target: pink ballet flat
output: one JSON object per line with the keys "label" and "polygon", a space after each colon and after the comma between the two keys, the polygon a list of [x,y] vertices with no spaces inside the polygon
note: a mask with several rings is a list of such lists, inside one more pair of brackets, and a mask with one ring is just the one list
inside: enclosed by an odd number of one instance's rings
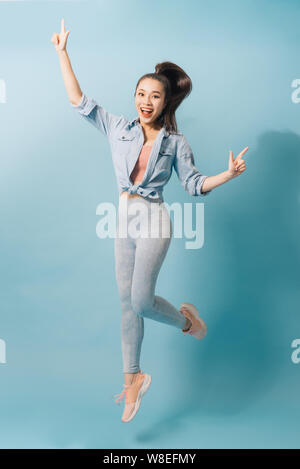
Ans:
{"label": "pink ballet flat", "polygon": [[200,318],[199,313],[195,306],[190,303],[181,303],[180,310],[184,316],[190,320],[192,324],[188,330],[181,329],[184,335],[189,334],[199,340],[205,337],[207,333],[207,327],[204,321]]}
{"label": "pink ballet flat", "polygon": [[[124,422],[129,422],[134,418],[138,411],[140,407],[142,398],[148,390],[152,380],[152,377],[149,375],[140,371],[138,377],[135,382],[129,385],[124,384],[124,388],[122,392],[114,396],[114,398],[118,396],[118,398],[114,401],[119,405],[123,397],[125,397],[125,406],[123,414],[121,420]],[[136,401],[132,402],[128,402],[128,389],[133,387],[137,387],[139,389]]]}

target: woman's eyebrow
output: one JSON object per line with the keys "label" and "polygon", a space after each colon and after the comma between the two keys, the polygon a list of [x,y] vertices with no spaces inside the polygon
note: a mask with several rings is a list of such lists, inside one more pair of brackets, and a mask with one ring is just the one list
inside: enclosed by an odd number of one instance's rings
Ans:
{"label": "woman's eyebrow", "polygon": [[[141,91],[139,90],[144,91],[145,91],[145,90],[140,88],[138,91]],[[160,93],[160,91],[154,91],[152,92],[159,93]]]}

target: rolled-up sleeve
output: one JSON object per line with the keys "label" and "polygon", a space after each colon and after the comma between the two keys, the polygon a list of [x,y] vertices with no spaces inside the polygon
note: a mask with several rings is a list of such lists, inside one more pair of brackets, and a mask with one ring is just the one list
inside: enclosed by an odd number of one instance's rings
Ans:
{"label": "rolled-up sleeve", "polygon": [[111,133],[121,120],[123,116],[118,116],[107,112],[105,108],[98,104],[95,100],[88,97],[83,93],[80,103],[77,105],[71,104],[72,108],[76,110],[89,122],[93,125],[103,134],[108,137],[110,137]]}
{"label": "rolled-up sleeve", "polygon": [[195,166],[194,156],[191,148],[186,138],[183,135],[178,145],[176,156],[175,156],[173,165],[181,184],[188,193],[193,196],[204,196],[208,195],[212,191],[201,192],[202,186],[205,180],[208,176],[202,174]]}

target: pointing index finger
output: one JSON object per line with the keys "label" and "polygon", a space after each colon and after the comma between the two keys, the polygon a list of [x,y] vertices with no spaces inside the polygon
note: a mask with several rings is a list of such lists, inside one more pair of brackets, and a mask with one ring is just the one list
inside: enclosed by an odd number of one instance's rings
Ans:
{"label": "pointing index finger", "polygon": [[236,160],[240,160],[244,154],[248,151],[249,147],[245,147],[243,151],[236,157]]}
{"label": "pointing index finger", "polygon": [[64,33],[65,33],[65,29],[64,18],[62,18],[61,23],[61,32]]}

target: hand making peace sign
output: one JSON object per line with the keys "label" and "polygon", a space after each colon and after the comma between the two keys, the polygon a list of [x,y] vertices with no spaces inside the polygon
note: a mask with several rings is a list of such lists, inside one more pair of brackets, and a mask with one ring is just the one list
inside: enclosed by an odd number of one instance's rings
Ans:
{"label": "hand making peace sign", "polygon": [[65,50],[68,36],[70,32],[70,30],[69,29],[66,33],[65,28],[64,19],[62,19],[61,22],[61,30],[60,34],[56,33],[54,33],[51,39],[51,42],[55,45],[56,51],[58,51]]}
{"label": "hand making peace sign", "polygon": [[243,159],[241,159],[244,154],[248,151],[249,147],[245,147],[243,151],[234,159],[233,158],[233,153],[231,150],[229,153],[229,163],[228,170],[231,175],[232,178],[239,176],[246,168],[245,163]]}

